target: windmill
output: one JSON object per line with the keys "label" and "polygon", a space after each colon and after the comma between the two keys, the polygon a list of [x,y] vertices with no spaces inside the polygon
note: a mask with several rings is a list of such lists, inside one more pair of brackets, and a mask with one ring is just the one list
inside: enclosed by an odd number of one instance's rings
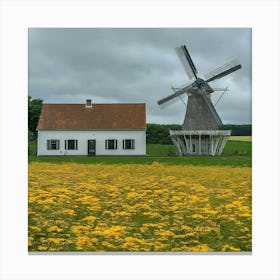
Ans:
{"label": "windmill", "polygon": [[228,138],[231,134],[231,130],[221,130],[222,122],[211,100],[211,95],[215,90],[208,84],[210,83],[240,69],[241,67],[237,60],[233,60],[226,64],[212,71],[207,75],[205,80],[197,76],[197,70],[185,45],[175,48],[178,56],[191,82],[191,83],[179,89],[173,88],[174,93],[158,101],[159,105],[165,104],[177,97],[181,97],[185,92],[188,96],[185,118],[182,126],[182,130],[170,131],[170,135],[173,142],[176,146],[180,155],[220,155],[222,152]]}

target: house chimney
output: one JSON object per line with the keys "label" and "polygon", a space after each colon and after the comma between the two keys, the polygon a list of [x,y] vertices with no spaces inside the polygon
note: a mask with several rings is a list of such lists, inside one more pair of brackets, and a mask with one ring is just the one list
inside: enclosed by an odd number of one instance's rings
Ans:
{"label": "house chimney", "polygon": [[85,107],[90,108],[92,108],[92,100],[90,99],[86,99],[86,103]]}

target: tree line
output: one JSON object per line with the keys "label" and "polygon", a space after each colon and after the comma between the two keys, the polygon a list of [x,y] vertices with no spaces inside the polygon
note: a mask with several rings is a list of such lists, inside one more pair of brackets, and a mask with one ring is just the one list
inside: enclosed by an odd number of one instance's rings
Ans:
{"label": "tree line", "polygon": [[38,121],[40,116],[43,100],[41,99],[34,99],[30,96],[28,96],[28,135],[29,139],[37,138],[36,137],[36,129]]}
{"label": "tree line", "polygon": [[[179,130],[181,129],[181,125],[175,124],[160,124],[148,123],[147,125],[147,129],[146,136],[147,144],[172,144],[171,138],[170,138],[169,134],[169,130]],[[225,125],[221,126],[221,129],[226,130],[231,130],[231,135],[234,136],[251,136],[252,134],[252,125],[250,124],[236,125],[230,124]]]}

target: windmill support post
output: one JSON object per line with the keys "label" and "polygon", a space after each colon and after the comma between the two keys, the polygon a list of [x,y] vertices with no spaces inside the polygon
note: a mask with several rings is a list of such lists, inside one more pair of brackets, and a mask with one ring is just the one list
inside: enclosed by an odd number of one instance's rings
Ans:
{"label": "windmill support post", "polygon": [[231,134],[231,130],[170,130],[169,132],[173,143],[174,143],[178,150],[178,154],[183,156],[190,155],[210,155],[214,156],[221,155],[227,141]]}

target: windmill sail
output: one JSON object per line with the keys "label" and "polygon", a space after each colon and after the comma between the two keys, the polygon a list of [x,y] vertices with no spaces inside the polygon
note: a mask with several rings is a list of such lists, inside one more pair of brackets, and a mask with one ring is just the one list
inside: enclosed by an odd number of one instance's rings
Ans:
{"label": "windmill sail", "polygon": [[176,48],[175,49],[176,53],[182,64],[189,78],[189,79],[193,79],[195,77],[196,80],[197,78],[197,70],[186,47],[187,46],[181,46]]}
{"label": "windmill sail", "polygon": [[172,94],[162,99],[157,102],[159,106],[160,105],[161,105],[167,102],[172,100],[173,98],[177,97],[186,92],[187,92],[187,90],[192,86],[188,85]]}
{"label": "windmill sail", "polygon": [[238,61],[238,60],[235,59],[214,70],[213,70],[204,76],[206,76],[206,82],[210,82],[223,77],[241,68],[241,66]]}

